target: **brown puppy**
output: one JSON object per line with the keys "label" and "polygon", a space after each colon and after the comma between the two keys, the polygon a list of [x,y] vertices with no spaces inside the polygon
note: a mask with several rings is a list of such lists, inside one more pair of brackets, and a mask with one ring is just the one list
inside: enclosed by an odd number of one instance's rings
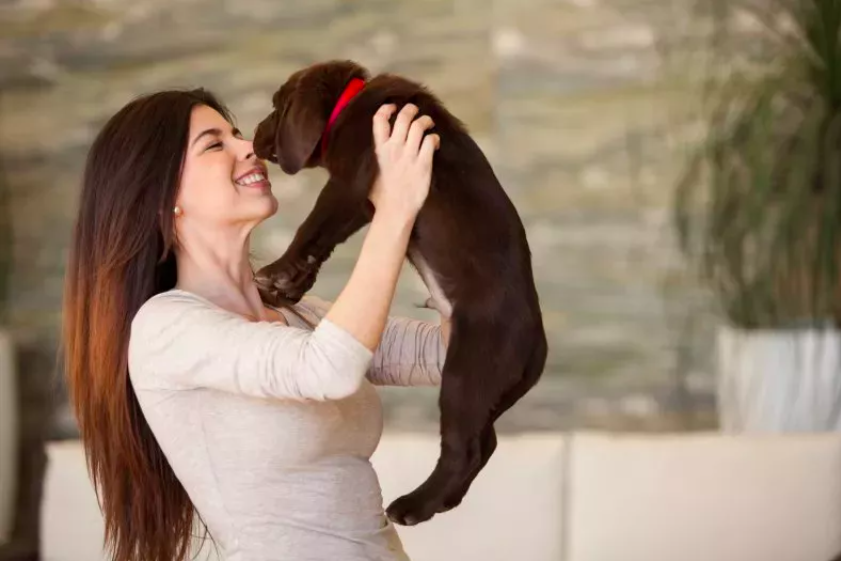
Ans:
{"label": "brown puppy", "polygon": [[372,117],[382,104],[414,104],[433,119],[442,144],[434,157],[431,191],[417,217],[410,240],[408,257],[445,313],[451,312],[452,326],[439,400],[441,419],[441,453],[434,471],[419,488],[393,502],[386,510],[390,519],[399,524],[414,525],[458,505],[497,446],[493,423],[538,381],[546,362],[547,346],[525,231],[517,213],[484,156],[461,123],[423,86],[395,75],[378,75],[370,79],[365,69],[348,60],[318,64],[294,73],[273,96],[274,111],[258,125],[253,143],[258,157],[278,163],[285,173],[294,174],[303,168],[322,166],[331,176],[285,254],[258,272],[257,279],[265,296],[274,301],[297,300],[314,284],[319,268],[336,247],[372,219],[373,209],[367,196],[378,171],[373,145]]}

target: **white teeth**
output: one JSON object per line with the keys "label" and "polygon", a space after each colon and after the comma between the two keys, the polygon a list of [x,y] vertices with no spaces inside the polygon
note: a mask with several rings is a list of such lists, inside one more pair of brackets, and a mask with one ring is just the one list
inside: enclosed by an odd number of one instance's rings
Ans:
{"label": "white teeth", "polygon": [[235,183],[245,186],[265,180],[267,178],[261,173],[254,173],[240,179]]}

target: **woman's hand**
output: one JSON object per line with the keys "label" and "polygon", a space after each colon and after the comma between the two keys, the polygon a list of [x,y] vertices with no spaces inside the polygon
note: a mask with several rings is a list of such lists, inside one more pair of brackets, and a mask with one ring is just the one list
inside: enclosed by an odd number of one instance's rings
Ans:
{"label": "woman's hand", "polygon": [[440,332],[442,341],[444,344],[445,348],[448,348],[451,330],[451,319],[447,312],[448,308],[447,306],[443,306],[432,296],[430,296],[421,307],[434,310],[439,313],[440,323]]}
{"label": "woman's hand", "polygon": [[450,339],[451,327],[451,321],[449,317],[442,314],[441,313],[440,318],[441,335],[445,348],[448,348]]}
{"label": "woman's hand", "polygon": [[436,134],[423,135],[434,124],[431,118],[425,115],[415,119],[418,109],[414,104],[406,104],[398,115],[392,131],[389,119],[396,109],[395,105],[384,105],[378,110],[373,119],[373,133],[379,173],[369,195],[377,213],[384,213],[413,221],[428,195],[431,179],[433,154],[440,144],[440,137]]}

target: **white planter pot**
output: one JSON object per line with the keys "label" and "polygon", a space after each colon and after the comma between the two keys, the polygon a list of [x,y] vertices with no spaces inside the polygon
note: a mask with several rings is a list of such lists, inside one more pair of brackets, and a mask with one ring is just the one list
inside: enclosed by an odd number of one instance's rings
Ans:
{"label": "white planter pot", "polygon": [[795,329],[791,330],[741,330],[730,327],[720,327],[717,336],[718,397],[719,423],[724,432],[816,432],[835,431],[841,428],[841,332],[832,330]]}
{"label": "white planter pot", "polygon": [[16,496],[16,478],[18,434],[16,372],[12,339],[8,331],[0,327],[0,545],[8,540],[12,530],[14,507]]}

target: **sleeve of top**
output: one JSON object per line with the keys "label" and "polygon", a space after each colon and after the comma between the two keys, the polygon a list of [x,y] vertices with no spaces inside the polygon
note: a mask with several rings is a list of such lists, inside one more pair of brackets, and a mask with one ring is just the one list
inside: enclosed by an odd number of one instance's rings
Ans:
{"label": "sleeve of top", "polygon": [[[442,339],[440,326],[426,321],[403,317],[389,316],[380,343],[374,353],[367,377],[370,382],[376,385],[403,386],[438,386],[441,382],[442,369],[445,361],[447,349]],[[308,294],[301,302],[321,320],[330,308],[332,303]]]}
{"label": "sleeve of top", "polygon": [[179,389],[209,388],[256,397],[305,400],[322,400],[341,399],[351,395],[359,389],[371,364],[373,353],[349,333],[328,320],[323,320],[311,331],[271,322],[251,322],[187,295],[165,294],[150,299],[139,310],[132,322],[128,355],[128,363],[132,384],[143,389]]}

